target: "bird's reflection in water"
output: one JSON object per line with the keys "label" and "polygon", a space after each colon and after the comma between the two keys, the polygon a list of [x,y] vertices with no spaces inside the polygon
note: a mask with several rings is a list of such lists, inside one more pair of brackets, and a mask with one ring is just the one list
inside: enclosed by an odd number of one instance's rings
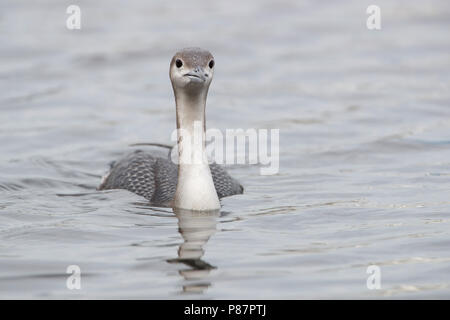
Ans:
{"label": "bird's reflection in water", "polygon": [[204,250],[203,248],[213,234],[216,232],[217,220],[220,214],[219,211],[200,212],[196,212],[177,209],[173,209],[178,219],[179,232],[185,241],[179,246],[178,253],[178,258],[166,260],[170,263],[180,263],[190,267],[181,269],[178,273],[187,281],[183,288],[183,293],[193,293],[191,292],[202,293],[212,284],[204,280],[209,274],[212,269],[216,269],[216,267],[203,260]]}

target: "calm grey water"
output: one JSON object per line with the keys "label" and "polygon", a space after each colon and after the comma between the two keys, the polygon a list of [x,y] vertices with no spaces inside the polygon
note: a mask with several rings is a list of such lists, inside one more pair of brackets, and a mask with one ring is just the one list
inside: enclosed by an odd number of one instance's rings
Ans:
{"label": "calm grey water", "polygon": [[[72,1],[34,1],[0,0],[0,298],[164,298],[177,299],[256,298],[450,298],[450,36],[450,5],[448,1],[376,1],[382,13],[382,30],[372,32],[366,28],[366,7],[374,1],[196,1],[76,1],[82,11],[82,29],[71,31],[66,28],[66,8]],[[171,143],[170,135],[175,126],[174,106],[167,68],[175,50],[188,46],[201,46],[212,51],[216,59],[216,70],[208,101],[207,122],[209,128],[280,128],[280,173],[261,177],[258,166],[231,166],[229,172],[243,183],[246,194],[224,199],[221,215],[174,215],[170,209],[151,208],[139,197],[125,191],[95,191],[110,162],[133,149],[128,145],[137,142]],[[66,289],[66,267],[77,264],[82,271],[81,290]],[[381,290],[369,290],[366,285],[368,265],[381,267]]]}

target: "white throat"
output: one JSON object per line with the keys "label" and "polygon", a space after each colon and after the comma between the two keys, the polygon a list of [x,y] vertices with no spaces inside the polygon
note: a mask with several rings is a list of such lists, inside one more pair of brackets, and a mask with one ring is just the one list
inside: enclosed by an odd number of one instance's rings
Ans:
{"label": "white throat", "polygon": [[189,210],[204,211],[220,209],[220,203],[214,185],[209,165],[207,159],[205,144],[205,112],[207,88],[195,95],[191,95],[175,90],[175,94],[177,115],[179,165],[178,166],[178,178],[176,191],[173,206],[176,208]]}

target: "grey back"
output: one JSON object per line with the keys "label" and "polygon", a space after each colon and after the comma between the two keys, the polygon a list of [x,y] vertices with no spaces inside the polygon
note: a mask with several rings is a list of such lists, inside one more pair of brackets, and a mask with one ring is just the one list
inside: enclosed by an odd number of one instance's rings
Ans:
{"label": "grey back", "polygon": [[[113,163],[108,175],[99,187],[99,190],[114,189],[125,189],[144,197],[149,200],[153,204],[166,206],[174,197],[176,189],[178,173],[178,166],[168,159],[152,155],[151,153],[140,150],[136,150],[118,161]],[[243,193],[243,188],[238,181],[231,177],[224,168],[217,164],[213,163],[210,167],[211,172],[218,197],[220,198]]]}

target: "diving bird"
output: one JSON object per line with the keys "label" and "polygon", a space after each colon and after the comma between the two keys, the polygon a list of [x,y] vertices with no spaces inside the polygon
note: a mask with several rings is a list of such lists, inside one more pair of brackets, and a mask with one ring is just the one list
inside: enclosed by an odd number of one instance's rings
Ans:
{"label": "diving bird", "polygon": [[[243,188],[238,181],[228,175],[224,168],[215,163],[209,164],[206,160],[205,135],[205,110],[208,90],[214,74],[215,60],[209,51],[198,48],[185,48],[176,53],[171,60],[169,74],[174,94],[176,106],[176,113],[178,157],[178,165],[167,158],[161,157],[146,151],[138,150],[113,163],[110,170],[101,183],[98,190],[115,189],[125,189],[144,197],[154,205],[165,206],[186,210],[205,211],[220,209],[219,198],[243,193]],[[196,128],[200,128],[200,139],[195,139]]]}

